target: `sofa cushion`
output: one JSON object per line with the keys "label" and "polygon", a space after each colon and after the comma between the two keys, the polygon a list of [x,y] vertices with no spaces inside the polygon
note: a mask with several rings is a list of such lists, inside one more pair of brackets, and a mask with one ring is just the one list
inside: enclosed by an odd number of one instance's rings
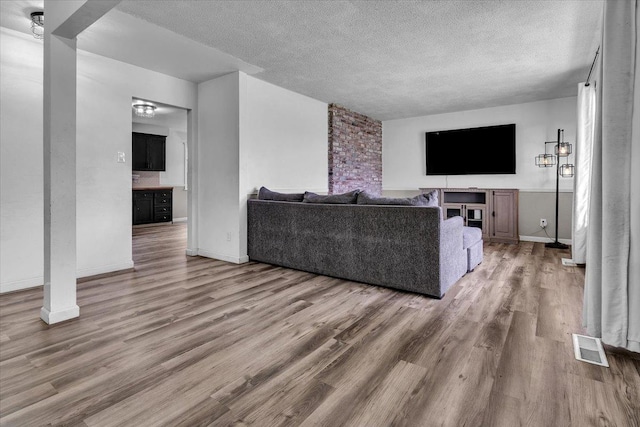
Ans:
{"label": "sofa cushion", "polygon": [[258,199],[261,200],[286,201],[287,202],[302,202],[304,197],[304,193],[281,193],[272,191],[263,186],[260,189],[258,193]]}
{"label": "sofa cushion", "polygon": [[364,192],[359,193],[357,199],[357,204],[368,205],[401,205],[410,206],[414,205],[414,204],[411,198],[395,198],[377,197],[363,191]]}
{"label": "sofa cushion", "polygon": [[355,204],[358,196],[361,190],[357,189],[350,192],[340,194],[324,195],[319,195],[315,193],[309,192],[304,192],[303,202],[308,203],[333,204]]}
{"label": "sofa cushion", "polygon": [[469,227],[465,226],[463,229],[463,248],[466,249],[472,246],[479,241],[482,240],[482,229],[475,227]]}
{"label": "sofa cushion", "polygon": [[414,206],[420,206],[435,207],[439,206],[438,197],[438,190],[433,190],[432,192],[420,194],[411,200],[415,200]]}
{"label": "sofa cushion", "polygon": [[425,194],[421,194],[412,198],[395,198],[377,197],[362,191],[358,196],[357,201],[358,204],[371,205],[399,205],[410,206],[433,207],[437,207],[438,205],[437,191],[433,191]]}

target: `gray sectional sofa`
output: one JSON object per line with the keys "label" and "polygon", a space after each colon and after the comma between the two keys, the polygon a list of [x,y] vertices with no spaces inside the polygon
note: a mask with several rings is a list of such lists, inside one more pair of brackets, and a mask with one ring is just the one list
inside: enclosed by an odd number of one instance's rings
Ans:
{"label": "gray sectional sofa", "polygon": [[[287,267],[319,274],[424,294],[439,298],[471,268],[468,260],[469,254],[463,243],[463,220],[459,217],[442,220],[441,207],[425,207],[382,205],[311,203],[251,199],[248,203],[248,255],[251,260]],[[480,261],[483,243],[480,239]]]}

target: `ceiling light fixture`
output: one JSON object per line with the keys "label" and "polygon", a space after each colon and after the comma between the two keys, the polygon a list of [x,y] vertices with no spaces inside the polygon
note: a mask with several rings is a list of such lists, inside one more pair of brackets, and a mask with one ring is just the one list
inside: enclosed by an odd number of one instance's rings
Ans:
{"label": "ceiling light fixture", "polygon": [[133,105],[133,108],[137,116],[147,118],[153,118],[155,114],[156,106],[151,104],[144,104],[138,103]]}
{"label": "ceiling light fixture", "polygon": [[44,12],[40,11],[30,13],[31,21],[31,30],[35,39],[44,39]]}

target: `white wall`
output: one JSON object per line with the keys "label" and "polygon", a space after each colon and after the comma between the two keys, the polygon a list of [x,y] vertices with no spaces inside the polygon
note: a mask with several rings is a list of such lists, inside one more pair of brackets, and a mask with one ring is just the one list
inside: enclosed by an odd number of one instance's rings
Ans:
{"label": "white wall", "polygon": [[[78,59],[78,213],[77,231],[78,235],[78,268],[80,276],[92,275],[132,266],[131,245],[131,135],[132,131],[131,114],[131,97],[138,97],[186,108],[194,108],[197,100],[197,86],[193,83],[85,52],[79,52]],[[120,164],[115,161],[117,151],[125,151],[128,163]]]}
{"label": "white wall", "polygon": [[[491,188],[516,188],[520,190],[519,229],[521,239],[539,241],[547,239],[545,232],[539,226],[539,220],[544,217],[548,222],[547,233],[553,237],[555,230],[555,203],[556,169],[535,167],[535,156],[544,153],[544,141],[556,141],[558,128],[565,129],[565,140],[574,143],[576,131],[576,96],[551,100],[397,120],[383,121],[383,191],[387,196],[413,195],[418,193],[418,188],[464,188],[468,187]],[[516,175],[426,176],[425,155],[425,132],[505,124],[516,123]],[[560,189],[559,235],[560,239],[571,239],[572,202],[569,194],[573,189],[573,178],[560,178]],[[569,163],[575,163],[573,155],[569,157]],[[548,144],[548,152],[553,152],[553,146]]]}
{"label": "white wall", "polygon": [[316,191],[328,192],[328,105],[324,103],[252,77],[247,75],[247,122],[242,147],[243,161],[245,172],[242,191],[249,194],[264,186],[275,191],[290,192]]}
{"label": "white wall", "polygon": [[[166,170],[160,173],[160,184],[164,186],[181,187],[185,187],[185,155],[184,144],[187,140],[187,133],[182,131],[171,128],[166,140]],[[186,121],[186,112],[185,114],[185,123]]]}
{"label": "white wall", "polygon": [[[131,242],[131,97],[150,99],[188,109],[195,108],[197,93],[195,84],[79,50],[77,68],[77,270],[79,277],[132,267]],[[43,267],[42,110],[42,43],[25,34],[0,27],[2,90],[2,114],[0,118],[2,157],[0,208],[0,291],[4,292],[42,284]],[[125,152],[127,163],[116,163],[118,150]]]}
{"label": "white wall", "polygon": [[255,193],[262,186],[280,192],[328,192],[328,108],[327,104],[257,79],[247,75],[246,80],[246,98],[245,123],[241,126],[240,213],[240,252],[246,256],[247,250],[247,201],[251,193]]}
{"label": "white wall", "polygon": [[41,285],[43,281],[43,154],[43,65],[42,42],[0,27],[0,112],[0,292]]}
{"label": "white wall", "polygon": [[247,261],[246,234],[246,203],[249,195],[263,185],[279,191],[327,191],[327,104],[264,82],[241,73],[233,73],[198,85],[199,141],[198,151],[199,185],[199,254],[234,262]]}
{"label": "white wall", "polygon": [[239,89],[241,74],[233,73],[202,83],[198,85],[198,156],[197,160],[198,178],[198,243],[197,254],[238,263],[243,261],[239,252],[239,128],[240,124],[239,109],[240,102]]}
{"label": "white wall", "polygon": [[[538,168],[534,162],[535,156],[544,152],[544,141],[553,141],[557,139],[557,128],[565,129],[565,141],[574,142],[576,131],[576,97],[558,99],[475,110],[387,121],[383,121],[383,190],[414,190],[421,187],[449,187],[453,188],[474,186],[482,188],[517,188],[521,190],[556,190],[555,168]],[[425,155],[425,132],[495,125],[516,123],[516,175],[426,176]],[[560,184],[562,189],[571,191],[573,187],[573,179],[562,178]],[[550,144],[548,149],[553,150]]]}
{"label": "white wall", "polygon": [[132,122],[132,130],[133,132],[153,134],[155,135],[168,136],[170,131],[169,127],[158,124],[154,124],[142,123]]}

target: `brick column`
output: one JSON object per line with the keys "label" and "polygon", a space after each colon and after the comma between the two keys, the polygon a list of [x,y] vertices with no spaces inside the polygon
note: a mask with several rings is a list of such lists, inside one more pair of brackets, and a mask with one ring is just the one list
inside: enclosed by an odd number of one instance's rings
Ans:
{"label": "brick column", "polygon": [[358,188],[375,195],[380,195],[382,191],[382,122],[347,109],[335,104],[330,104],[328,110],[328,144],[329,178],[328,185],[330,194],[346,192]]}

